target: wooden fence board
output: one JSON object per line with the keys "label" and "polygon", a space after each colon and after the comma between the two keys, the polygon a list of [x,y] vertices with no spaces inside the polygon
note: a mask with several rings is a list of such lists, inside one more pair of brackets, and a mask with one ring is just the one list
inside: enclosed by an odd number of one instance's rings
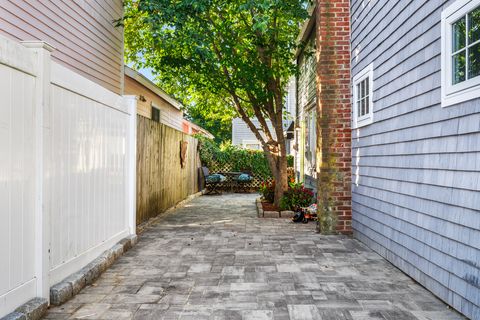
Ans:
{"label": "wooden fence board", "polygon": [[[190,195],[199,191],[198,175],[199,177],[200,160],[197,149],[198,141],[194,138],[184,133],[139,115],[137,119],[137,224],[144,222],[170,208]],[[185,168],[181,168],[180,153],[180,146],[182,141],[188,142]]]}

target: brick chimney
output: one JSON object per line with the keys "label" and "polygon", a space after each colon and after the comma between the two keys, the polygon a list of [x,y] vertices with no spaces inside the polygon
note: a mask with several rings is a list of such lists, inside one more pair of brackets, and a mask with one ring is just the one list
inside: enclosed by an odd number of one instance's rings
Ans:
{"label": "brick chimney", "polygon": [[350,0],[316,0],[316,8],[315,12],[316,28],[317,88],[317,137],[322,137],[317,140],[317,160],[321,157],[323,161],[317,161],[317,170],[319,197],[319,205],[321,200],[321,188],[328,188],[332,207],[338,218],[337,231],[343,233],[352,233],[351,186],[351,91],[350,58]]}

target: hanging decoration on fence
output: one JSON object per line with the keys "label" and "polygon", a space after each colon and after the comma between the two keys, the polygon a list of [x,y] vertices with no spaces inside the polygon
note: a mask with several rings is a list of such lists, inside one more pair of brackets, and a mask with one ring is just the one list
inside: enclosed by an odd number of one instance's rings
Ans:
{"label": "hanging decoration on fence", "polygon": [[180,159],[181,167],[184,168],[186,164],[188,142],[186,141],[181,141],[180,144]]}

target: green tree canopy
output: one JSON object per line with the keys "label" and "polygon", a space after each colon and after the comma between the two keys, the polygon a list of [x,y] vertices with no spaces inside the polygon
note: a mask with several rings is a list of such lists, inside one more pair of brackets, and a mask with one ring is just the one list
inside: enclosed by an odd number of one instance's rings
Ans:
{"label": "green tree canopy", "polygon": [[194,92],[182,100],[186,106],[185,117],[189,120],[206,129],[215,136],[215,141],[218,143],[226,142],[231,140],[232,128],[232,119],[236,117],[236,111],[224,100],[220,100],[214,95],[205,92],[198,94]]}
{"label": "green tree canopy", "polygon": [[[305,0],[130,0],[126,1],[125,26],[125,36],[126,58],[138,67],[152,68],[158,75],[159,84],[178,98],[195,97],[196,107],[206,111],[211,106],[210,112],[216,112],[215,108],[222,105],[240,116],[246,123],[262,144],[274,176],[277,180],[276,203],[287,188],[286,157],[286,150],[282,123],[285,88],[289,78],[296,70],[293,53],[297,45],[296,40],[300,25],[308,16]],[[259,121],[261,128],[256,128],[250,119],[255,116]],[[271,121],[274,130],[268,129],[267,120]]]}

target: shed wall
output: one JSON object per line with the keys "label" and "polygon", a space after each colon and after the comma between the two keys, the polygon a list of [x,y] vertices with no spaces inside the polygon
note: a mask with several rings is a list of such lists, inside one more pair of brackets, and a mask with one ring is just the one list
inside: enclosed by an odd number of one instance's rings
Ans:
{"label": "shed wall", "polygon": [[146,101],[137,100],[137,114],[150,119],[152,116],[151,112],[152,104],[156,107],[160,109],[160,122],[172,128],[182,131],[183,115],[182,111],[176,108],[153,92],[134,79],[133,79],[128,76],[125,77],[125,95],[134,95],[138,97],[140,95],[144,96]]}

